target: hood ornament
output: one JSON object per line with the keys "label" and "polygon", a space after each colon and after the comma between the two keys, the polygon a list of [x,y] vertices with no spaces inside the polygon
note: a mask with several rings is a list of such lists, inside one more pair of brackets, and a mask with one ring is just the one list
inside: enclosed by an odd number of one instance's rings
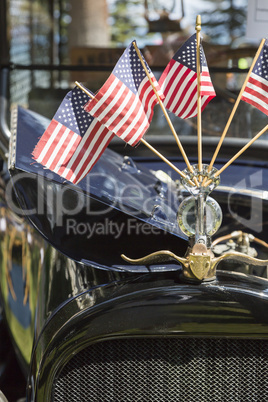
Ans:
{"label": "hood ornament", "polygon": [[[217,187],[220,182],[219,176],[215,177],[217,170],[214,168],[208,173],[208,166],[204,164],[202,172],[197,171],[198,165],[192,167],[195,172],[190,172],[187,168],[184,172],[187,178],[181,182],[191,195],[183,200],[178,209],[177,218],[178,224],[183,233],[187,235],[189,239],[189,246],[185,256],[181,257],[167,250],[158,251],[137,259],[132,259],[122,254],[121,257],[129,263],[137,265],[148,265],[166,262],[174,260],[181,264],[184,279],[197,282],[214,280],[216,277],[216,269],[219,263],[224,260],[233,260],[248,264],[253,264],[259,266],[264,266],[268,265],[268,260],[261,260],[236,251],[226,253],[216,258],[211,248],[211,236],[215,234],[221,225],[222,219],[222,212],[219,204],[208,195]],[[194,173],[199,179],[200,186],[194,186],[189,185],[189,180],[192,180]],[[210,184],[206,186],[206,178],[209,179]]]}
{"label": "hood ornament", "polygon": [[[181,263],[183,267],[183,275],[189,279],[195,279],[200,281],[206,279],[214,279],[217,260],[211,250],[211,236],[219,229],[222,219],[222,213],[219,204],[212,198],[208,195],[220,184],[220,177],[213,178],[217,170],[214,168],[208,173],[208,165],[203,165],[202,172],[199,171],[198,165],[194,165],[191,170],[187,169],[184,170],[185,178],[182,179],[182,183],[185,188],[191,195],[183,200],[179,207],[177,214],[178,225],[183,233],[189,237],[189,247],[185,256],[180,257],[167,250],[159,251],[139,259],[131,259],[122,254],[122,258],[126,261],[133,264],[148,264],[157,263],[170,260],[175,260]],[[193,180],[198,177],[199,182],[194,186],[188,183],[195,181]],[[210,185],[205,185],[206,177],[210,180]]]}
{"label": "hood ornament", "polygon": [[[186,179],[182,179],[182,184],[191,195],[182,202],[178,210],[177,217],[178,223],[181,230],[185,234],[190,238],[194,236],[194,244],[203,244],[207,247],[210,247],[210,238],[220,227],[222,220],[222,212],[218,203],[208,195],[220,184],[220,178],[214,176],[218,169],[212,168],[208,173],[208,165],[202,164],[202,171],[199,171],[198,165],[193,165],[193,173],[186,169],[184,171]],[[193,179],[193,176],[198,177],[199,181],[199,186],[193,186],[189,185],[189,181]],[[210,181],[209,185],[205,184]]]}
{"label": "hood ornament", "polygon": [[167,250],[159,251],[138,259],[131,259],[122,254],[121,257],[127,262],[136,265],[148,265],[166,262],[174,260],[178,262],[182,265],[184,279],[198,282],[215,280],[216,276],[216,269],[219,263],[224,260],[238,261],[245,264],[253,264],[257,266],[268,266],[268,260],[262,260],[254,258],[242,253],[234,252],[227,253],[219,257],[215,257],[211,250],[206,248],[204,245],[196,245],[191,249],[190,247],[184,257],[180,257],[173,253]]}

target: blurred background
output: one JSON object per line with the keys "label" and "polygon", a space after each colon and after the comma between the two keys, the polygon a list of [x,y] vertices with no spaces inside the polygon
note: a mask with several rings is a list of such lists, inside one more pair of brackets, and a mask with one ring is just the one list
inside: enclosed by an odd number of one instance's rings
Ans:
{"label": "blurred background", "polygon": [[[72,88],[75,80],[82,82],[92,91],[97,91],[103,84],[127,45],[135,38],[157,79],[174,53],[186,39],[194,33],[196,16],[201,14],[203,45],[214,86],[218,96],[211,101],[203,114],[203,135],[212,136],[220,136],[261,39],[257,34],[253,37],[247,36],[247,23],[248,15],[255,17],[257,7],[260,15],[265,16],[268,11],[268,6],[265,1],[248,0],[99,0],[2,0],[2,13],[1,36],[6,42],[7,46],[1,46],[1,65],[10,68],[10,104],[18,103],[51,118],[68,89]],[[242,101],[228,134],[234,137],[251,137],[264,126],[266,115]],[[160,110],[156,108],[154,118],[147,135],[171,135]],[[184,121],[171,115],[172,120],[177,132],[186,135],[196,135],[196,120],[192,119]],[[248,12],[251,7],[255,7],[253,11]]]}

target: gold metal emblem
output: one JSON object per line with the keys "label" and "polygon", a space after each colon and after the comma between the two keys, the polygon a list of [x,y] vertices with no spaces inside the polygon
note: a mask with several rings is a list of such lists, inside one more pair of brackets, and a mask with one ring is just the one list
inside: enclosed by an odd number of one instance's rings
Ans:
{"label": "gold metal emblem", "polygon": [[167,250],[158,251],[138,259],[131,259],[122,254],[121,257],[126,261],[135,265],[148,265],[166,262],[172,260],[179,262],[182,266],[184,279],[187,279],[199,281],[208,280],[214,280],[216,276],[216,268],[219,263],[224,260],[231,260],[247,264],[253,264],[257,266],[268,266],[268,260],[262,260],[254,258],[242,253],[236,252],[231,252],[215,258],[211,250],[206,248],[206,246],[202,244],[195,244],[193,248],[188,250],[185,257],[180,257],[173,253]]}

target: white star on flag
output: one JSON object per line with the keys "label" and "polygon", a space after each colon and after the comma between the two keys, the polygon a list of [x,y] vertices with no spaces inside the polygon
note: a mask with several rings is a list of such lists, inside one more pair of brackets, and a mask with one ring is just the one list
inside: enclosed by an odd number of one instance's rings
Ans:
{"label": "white star on flag", "polygon": [[[159,84],[165,97],[164,102],[165,107],[176,115],[184,119],[196,116],[197,114],[197,88],[196,57],[196,35],[192,35],[182,46],[176,53],[166,67],[159,80]],[[202,46],[200,44],[200,67],[201,71],[200,84],[201,108],[202,112],[212,98],[216,96],[210,77],[205,56]]]}
{"label": "white star on flag", "polygon": [[90,97],[76,86],[74,90],[70,91],[65,97],[47,129],[40,139],[33,152],[33,158],[38,162],[55,173],[75,184],[82,180],[89,172],[98,160],[114,136],[115,135],[104,126],[96,119],[85,112],[83,107]]}
{"label": "white star on flag", "polygon": [[[147,76],[132,42],[127,48],[117,63],[112,73],[101,89],[99,90],[94,99],[89,101],[85,106],[85,110],[95,117],[110,130],[132,146],[136,145],[140,140],[148,128],[153,116],[153,108],[159,102],[148,77]],[[163,95],[157,82],[147,63],[144,60],[151,79],[161,99],[163,99]]]}

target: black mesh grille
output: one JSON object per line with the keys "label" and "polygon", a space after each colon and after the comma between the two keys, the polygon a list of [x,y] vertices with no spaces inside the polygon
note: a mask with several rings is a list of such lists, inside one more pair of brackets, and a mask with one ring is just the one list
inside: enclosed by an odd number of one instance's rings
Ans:
{"label": "black mesh grille", "polygon": [[164,402],[169,401],[195,402],[240,401],[259,402],[267,400],[268,390],[268,344],[266,340],[189,338],[147,338],[112,340],[95,344],[85,349],[74,356],[61,372],[55,384],[54,395],[54,402],[112,401],[116,402],[137,401],[149,402],[154,401]]}

